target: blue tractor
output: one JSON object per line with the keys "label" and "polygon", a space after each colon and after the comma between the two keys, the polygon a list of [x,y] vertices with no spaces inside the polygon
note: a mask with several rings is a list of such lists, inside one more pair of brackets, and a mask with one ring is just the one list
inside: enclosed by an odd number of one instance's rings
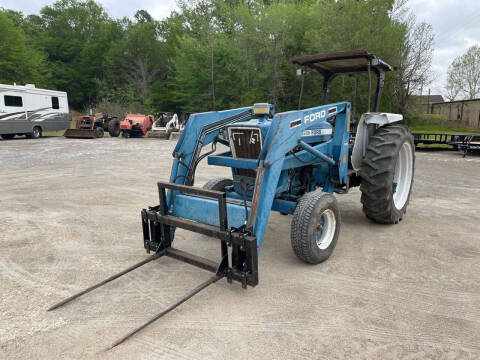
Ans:
{"label": "blue tractor", "polygon": [[[238,109],[192,114],[173,152],[173,164],[169,182],[158,182],[159,204],[142,210],[141,214],[144,248],[155,255],[52,307],[55,308],[147,262],[163,256],[168,256],[213,272],[213,276],[143,325],[111,346],[115,346],[219,279],[226,278],[229,282],[238,281],[244,287],[257,285],[259,281],[257,261],[271,211],[293,215],[291,226],[291,242],[294,253],[306,263],[317,264],[327,260],[332,253],[339,237],[341,221],[340,211],[333,193],[347,193],[350,187],[361,186],[363,210],[368,218],[376,222],[390,224],[397,223],[404,216],[412,187],[415,156],[413,138],[407,127],[401,123],[402,115],[378,112],[386,72],[393,70],[391,66],[366,51],[348,51],[292,58],[291,62],[301,67],[315,70],[324,76],[323,104],[312,108],[276,113],[273,104],[260,103]],[[352,111],[350,102],[327,104],[331,81],[338,75],[360,73],[368,73],[368,99],[370,99],[371,73],[377,74],[376,93],[372,113],[370,109],[357,121],[355,134],[351,131]],[[172,246],[177,227],[219,239],[220,245],[220,261],[216,262],[185,252]],[[197,165],[206,157],[209,165],[229,167],[232,174],[230,178],[213,179],[200,188],[194,187]],[[217,153],[217,145],[224,148],[224,152]]]}

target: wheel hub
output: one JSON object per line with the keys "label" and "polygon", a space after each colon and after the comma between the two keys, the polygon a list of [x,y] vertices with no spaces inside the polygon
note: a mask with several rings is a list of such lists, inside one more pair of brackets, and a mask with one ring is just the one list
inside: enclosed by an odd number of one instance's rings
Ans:
{"label": "wheel hub", "polygon": [[413,162],[412,147],[410,142],[404,142],[399,152],[395,169],[393,184],[393,201],[396,208],[400,210],[404,207],[407,201],[409,196],[413,173]]}
{"label": "wheel hub", "polygon": [[326,209],[319,217],[317,223],[317,228],[316,226],[317,231],[316,242],[318,247],[322,250],[326,250],[334,238],[336,225],[336,221],[334,212],[330,209]]}

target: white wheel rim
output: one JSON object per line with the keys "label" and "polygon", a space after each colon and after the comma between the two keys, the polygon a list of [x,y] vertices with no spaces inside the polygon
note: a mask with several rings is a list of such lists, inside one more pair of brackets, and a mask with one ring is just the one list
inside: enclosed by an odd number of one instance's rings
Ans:
{"label": "white wheel rim", "polygon": [[412,147],[409,141],[405,141],[400,149],[395,169],[393,184],[393,198],[394,204],[397,210],[402,209],[405,205],[408,199],[409,194],[412,181],[413,171],[413,162]]}
{"label": "white wheel rim", "polygon": [[317,233],[316,242],[319,249],[323,250],[327,249],[330,245],[334,237],[336,226],[336,222],[335,213],[330,209],[326,209],[319,217],[317,223]]}

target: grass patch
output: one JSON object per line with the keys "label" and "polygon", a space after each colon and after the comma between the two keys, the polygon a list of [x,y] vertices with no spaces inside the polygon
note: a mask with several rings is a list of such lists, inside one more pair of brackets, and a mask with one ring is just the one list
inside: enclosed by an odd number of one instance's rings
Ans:
{"label": "grass patch", "polygon": [[63,136],[63,135],[65,131],[66,130],[59,130],[61,131],[56,131],[42,132],[42,136]]}
{"label": "grass patch", "polygon": [[445,126],[433,124],[422,124],[418,125],[414,125],[408,126],[413,133],[417,132],[422,133],[437,133],[441,134],[446,133],[471,133],[480,134],[480,129],[461,128],[455,127]]}
{"label": "grass patch", "polygon": [[[42,136],[48,137],[63,136],[63,135],[65,132],[65,130],[59,130],[61,131],[51,132],[44,132],[43,131]],[[108,132],[109,131],[105,131],[104,133],[104,137],[110,137],[110,136]]]}
{"label": "grass patch", "polygon": [[438,149],[451,150],[454,148],[450,145],[446,144],[417,144],[416,147],[423,149]]}
{"label": "grass patch", "polygon": [[462,133],[460,134],[469,133],[480,133],[480,129],[476,128],[469,128],[464,126],[458,122],[449,120],[443,115],[435,114],[407,114],[405,117],[407,123],[412,132],[423,133],[435,133],[439,134],[452,133]]}

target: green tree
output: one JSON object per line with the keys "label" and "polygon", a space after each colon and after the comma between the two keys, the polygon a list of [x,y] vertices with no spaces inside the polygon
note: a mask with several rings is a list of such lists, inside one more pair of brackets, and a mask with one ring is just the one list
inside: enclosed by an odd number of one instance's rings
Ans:
{"label": "green tree", "polygon": [[[31,70],[43,75],[46,65],[52,72],[50,87],[68,91],[72,107],[77,108],[94,103],[114,103],[123,108],[134,108],[143,111],[186,111],[193,112],[222,109],[250,105],[256,102],[270,102],[275,104],[278,112],[298,107],[298,97],[301,81],[289,59],[295,56],[340,50],[367,49],[398,69],[393,75],[388,73],[381,110],[401,111],[410,95],[429,82],[433,39],[431,27],[424,23],[418,24],[413,16],[409,15],[404,0],[199,0],[178,2],[181,10],[158,22],[145,10],[138,10],[133,19],[111,19],[99,3],[92,0],[59,0],[52,5],[44,7],[39,14],[26,17],[16,11],[6,10],[7,16],[22,33],[24,47],[35,54],[31,61],[46,53],[46,59],[31,65]],[[349,100],[353,102],[354,113],[358,115],[367,109],[367,78],[362,76],[340,76],[332,83],[330,102]],[[323,78],[312,71],[306,71],[302,104],[304,108],[320,104]],[[6,36],[7,29],[0,36]]]}
{"label": "green tree", "polygon": [[111,46],[121,33],[121,29],[118,22],[112,20],[101,6],[92,0],[81,1],[77,0],[59,0],[52,5],[42,8],[39,19],[41,31],[36,40],[41,48],[47,53],[53,75],[52,84],[57,89],[67,91],[71,105],[75,108],[80,108],[89,103],[95,102],[98,94],[98,82],[102,75],[102,69],[105,56]]}
{"label": "green tree", "polygon": [[112,46],[107,55],[104,68],[104,75],[102,83],[104,97],[112,100],[116,99],[123,103],[136,103],[143,109],[147,103],[148,95],[153,84],[160,79],[165,71],[166,66],[163,54],[163,42],[158,40],[159,34],[158,22],[152,21],[143,21],[133,24],[129,24],[123,35],[123,37]]}
{"label": "green tree", "polygon": [[468,49],[466,53],[454,59],[448,70],[447,79],[447,90],[450,94],[453,101],[458,95],[462,95],[465,98],[470,99],[474,99],[480,96],[480,45],[474,45]]}
{"label": "green tree", "polygon": [[[22,30],[18,27],[10,17],[12,13],[9,14],[0,10],[0,83],[11,84],[15,82],[20,84],[29,83],[33,83],[40,87],[46,86],[49,78],[49,72],[45,62],[44,54],[27,46],[28,42],[26,37]],[[20,20],[20,16],[16,19]]]}

